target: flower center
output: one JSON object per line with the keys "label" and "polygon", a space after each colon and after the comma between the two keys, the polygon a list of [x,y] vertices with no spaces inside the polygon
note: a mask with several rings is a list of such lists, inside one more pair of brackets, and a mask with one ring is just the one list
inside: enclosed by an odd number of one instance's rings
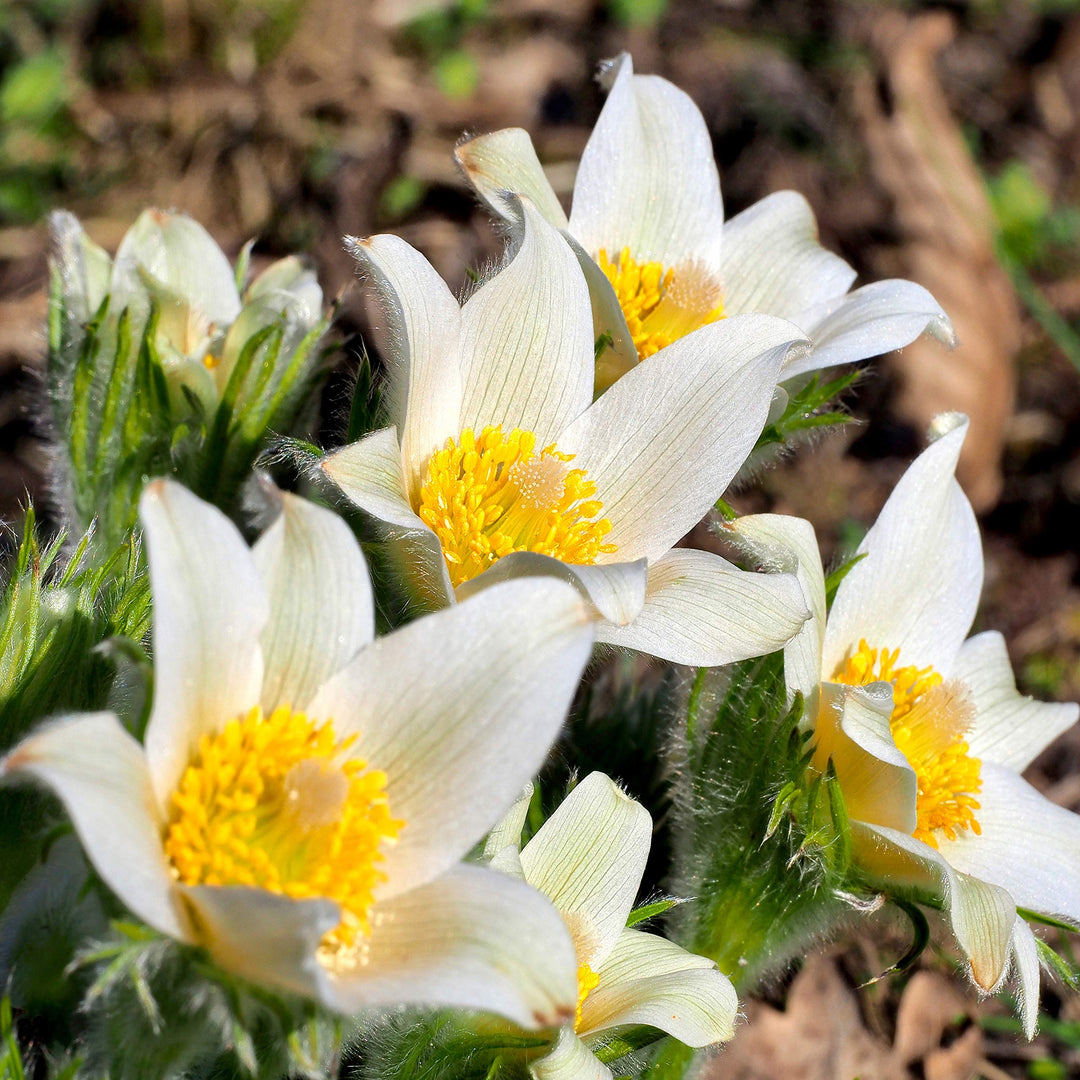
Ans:
{"label": "flower center", "polygon": [[623,248],[616,263],[610,262],[605,248],[598,252],[597,262],[612,284],[641,361],[690,332],[725,317],[721,287],[701,265],[693,262],[666,269],[658,262],[639,262],[632,257],[629,248]]}
{"label": "flower center", "polygon": [[391,817],[385,790],[387,776],[349,753],[355,737],[337,739],[331,722],[318,724],[285,705],[266,718],[259,707],[229,722],[218,734],[201,736],[197,755],[185,771],[172,798],[172,814],[163,840],[175,879],[186,885],[253,886],[298,899],[326,897],[340,904],[343,921],[324,938],[319,957],[326,960],[353,949],[369,931],[375,889],[387,876],[377,867],[383,857],[381,847],[394,842],[405,823]]}
{"label": "flower center", "polygon": [[833,681],[850,685],[863,685],[879,681],[892,682],[894,705],[890,726],[896,745],[916,773],[918,787],[915,837],[936,848],[938,831],[955,841],[958,830],[969,829],[978,836],[982,832],[974,813],[981,805],[974,797],[981,789],[981,760],[971,756],[966,738],[975,713],[967,688],[958,681],[943,682],[941,675],[931,667],[920,669],[913,666],[897,667],[899,650],[872,649],[861,639],[858,650],[838,669]]}
{"label": "flower center", "polygon": [[575,1031],[579,1030],[582,1020],[582,1012],[583,1006],[589,994],[599,984],[599,977],[588,964],[580,964],[577,971],[578,995],[574,1026]]}
{"label": "flower center", "polygon": [[480,574],[500,558],[515,551],[532,551],[574,564],[593,564],[599,554],[613,553],[617,546],[602,542],[612,526],[608,519],[598,517],[603,508],[584,470],[567,468],[574,455],[561,454],[553,443],[536,454],[534,433],[515,429],[505,436],[500,427],[488,426],[477,437],[471,428],[464,430],[458,440],[451,438],[431,456],[420,495],[418,515],[439,537],[454,588]]}

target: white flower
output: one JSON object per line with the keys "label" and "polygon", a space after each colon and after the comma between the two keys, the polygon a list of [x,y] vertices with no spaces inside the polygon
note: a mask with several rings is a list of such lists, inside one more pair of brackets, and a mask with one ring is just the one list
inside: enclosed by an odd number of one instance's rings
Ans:
{"label": "white flower", "polygon": [[159,311],[155,342],[170,381],[188,387],[211,410],[224,388],[246,342],[258,331],[284,317],[285,333],[280,355],[288,358],[322,318],[322,292],[313,272],[292,255],[270,265],[240,294],[235,273],[224,253],[200,224],[184,214],[150,209],[143,212],[123,237],[114,260],[88,238],[73,214],[54,213],[52,222],[66,301],[77,306],[76,316],[84,323],[92,319],[105,296],[110,295],[109,314],[115,321],[126,308],[133,324],[133,340],[138,340],[154,303]]}
{"label": "white flower", "polygon": [[564,1026],[551,1053],[530,1066],[538,1080],[610,1080],[612,1073],[588,1050],[619,1026],[646,1025],[659,1028],[693,1048],[731,1039],[738,1005],[734,987],[710,959],[689,953],[662,937],[625,926],[635,901],[651,845],[652,821],[647,809],[628,797],[606,774],[593,772],[576,787],[519,853],[518,848],[531,786],[487,842],[485,852],[494,867],[517,875],[549,897],[562,915],[576,944],[578,966],[578,1005],[573,1024]]}
{"label": "white flower", "polygon": [[988,992],[1001,984],[1012,964],[1020,984],[1024,1024],[1029,1035],[1034,1031],[1038,1001],[1038,963],[1034,938],[1017,907],[1080,924],[1080,819],[1040,795],[1019,775],[1035,756],[1078,719],[1076,704],[1044,704],[1018,695],[1002,635],[988,631],[965,640],[977,609],[984,576],[978,523],[953,474],[967,429],[966,417],[949,413],[934,422],[940,436],[909,467],[857,551],[861,558],[841,582],[826,620],[823,571],[812,527],[805,521],[770,514],[735,521],[733,531],[761,555],[799,573],[815,616],[784,651],[788,686],[803,693],[816,726],[818,767],[831,757],[852,821],[856,860],[867,874],[898,889],[928,890],[942,896],[955,936],[969,959],[974,982]]}
{"label": "white flower", "polygon": [[799,332],[781,320],[753,314],[712,326],[671,346],[664,366],[642,365],[592,404],[593,337],[587,288],[577,261],[559,235],[527,200],[519,201],[517,248],[510,262],[461,306],[422,255],[394,235],[353,242],[353,252],[381,295],[392,333],[391,367],[398,377],[391,426],[328,456],[322,467],[352,501],[387,525],[403,549],[402,574],[428,603],[443,606],[495,581],[522,574],[552,574],[577,583],[603,617],[597,638],[685,664],[715,665],[776,649],[800,627],[808,612],[796,580],[743,573],[716,555],[673,546],[708,512],[750,452],[764,423],[780,363]]}
{"label": "white flower", "polygon": [[141,503],[154,603],[154,699],[144,749],[109,712],[78,715],[44,726],[0,761],[0,775],[32,774],[59,794],[99,875],[134,914],[166,935],[205,948],[221,966],[253,981],[308,996],[341,1013],[398,1002],[492,1010],[528,1027],[547,1026],[574,1014],[576,954],[560,917],[539,893],[494,871],[461,863],[542,762],[566,712],[591,648],[592,630],[579,594],[565,584],[541,578],[510,583],[374,641],[373,599],[363,556],[347,526],[330,512],[285,494],[281,516],[251,550],[225,516],[175,483],[157,480],[147,488]]}
{"label": "white flower", "polygon": [[623,54],[603,73],[610,92],[579,163],[569,220],[546,178],[527,132],[510,128],[464,141],[455,154],[470,182],[494,211],[508,220],[514,212],[504,195],[508,190],[528,195],[552,224],[561,229],[579,257],[591,289],[596,338],[607,332],[613,343],[597,358],[597,393],[647,357],[703,325],[737,313],[758,312],[784,317],[799,326],[810,340],[810,348],[790,357],[779,377],[785,380],[817,370],[874,356],[908,344],[926,330],[952,345],[955,336],[944,312],[925,288],[905,280],[882,281],[848,292],[856,275],[846,262],[820,247],[813,213],[803,197],[789,190],[768,196],[725,224],[719,179],[708,131],[701,113],[687,95],[662,77],[634,75],[630,56]]}

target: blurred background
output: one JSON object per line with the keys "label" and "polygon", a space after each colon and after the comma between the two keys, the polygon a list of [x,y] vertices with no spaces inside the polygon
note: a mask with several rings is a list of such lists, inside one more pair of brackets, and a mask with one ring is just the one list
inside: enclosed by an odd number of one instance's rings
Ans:
{"label": "blurred background", "polygon": [[[775,509],[811,518],[828,557],[855,545],[921,442],[928,418],[943,408],[968,410],[974,420],[961,477],[986,530],[987,588],[978,628],[1004,631],[1024,690],[1050,699],[1080,697],[1080,0],[975,0],[939,5],[859,0],[289,0],[0,0],[0,519],[15,523],[28,494],[48,513],[47,452],[33,401],[45,354],[47,211],[60,206],[77,212],[96,241],[110,249],[145,205],[182,209],[198,218],[232,256],[253,236],[260,259],[302,250],[314,261],[328,295],[342,294],[339,364],[325,391],[319,437],[325,446],[341,441],[362,340],[379,346],[339,237],[395,230],[423,251],[456,289],[502,245],[456,171],[450,153],[460,134],[514,125],[529,128],[559,194],[570,195],[576,162],[603,101],[593,77],[599,61],[629,48],[638,71],[665,75],[695,98],[711,128],[729,215],[782,187],[803,192],[818,214],[823,242],[853,263],[863,279],[909,276],[930,288],[952,317],[962,344],[952,355],[925,341],[875,363],[845,400],[856,420],[763,474],[730,501],[741,511]],[[915,977],[863,985],[904,952],[903,939],[823,945],[822,954],[747,1009],[754,1022],[712,1066],[712,1078],[1055,1078],[1080,1075],[1080,1000],[1048,991],[1040,1040],[1023,1046],[1001,1002],[977,1003],[942,955],[925,953]],[[1055,800],[1080,810],[1080,732],[1048,751],[1028,775]]]}

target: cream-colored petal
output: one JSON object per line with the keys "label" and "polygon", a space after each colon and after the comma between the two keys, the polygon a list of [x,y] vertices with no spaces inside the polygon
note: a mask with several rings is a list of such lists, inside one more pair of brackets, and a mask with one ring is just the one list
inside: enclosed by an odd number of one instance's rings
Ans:
{"label": "cream-colored petal", "polygon": [[600,1061],[568,1025],[561,1030],[550,1054],[530,1063],[529,1069],[535,1080],[613,1080],[613,1072]]}
{"label": "cream-colored petal", "polygon": [[697,667],[713,667],[773,652],[794,638],[810,614],[801,587],[794,574],[761,574],[744,572],[718,556],[704,551],[678,548],[670,551],[649,567],[645,604],[629,626],[598,625],[596,640],[633,649],[677,663]]}
{"label": "cream-colored petal", "polygon": [[48,785],[64,803],[85,851],[98,873],[129,910],[159,931],[182,941],[192,941],[191,927],[177,898],[161,840],[162,820],[159,813],[143,749],[111,713],[85,713],[47,724],[26,738],[0,762],[0,779],[27,774]]}
{"label": "cream-colored petal", "polygon": [[1015,982],[1018,1011],[1023,1024],[1026,1038],[1030,1040],[1034,1038],[1038,1022],[1040,990],[1040,966],[1035,936],[1024,919],[1018,915],[1014,924],[1011,946],[1012,959],[1011,970]]}
{"label": "cream-colored petal", "polygon": [[89,239],[77,217],[66,211],[53,211],[48,218],[51,241],[53,246],[52,264],[59,271],[59,284],[67,318],[77,325],[85,325],[92,318],[108,292],[112,261],[104,250]]}
{"label": "cream-colored petal", "polygon": [[714,160],[711,139],[702,115],[690,97],[667,80],[653,75],[635,76],[629,54],[621,54],[612,68],[609,94],[582,156],[575,184],[569,230],[594,257],[603,247],[612,258],[625,246],[638,261],[659,261],[667,268],[692,259],[714,273],[719,268],[723,213],[719,177]]}
{"label": "cream-colored petal", "polygon": [[452,608],[421,618],[377,641],[323,687],[308,709],[311,715],[333,717],[338,731],[357,734],[356,753],[386,773],[390,811],[405,822],[397,844],[387,850],[383,868],[389,878],[378,894],[384,898],[425,883],[458,861],[493,827],[541,765],[562,724],[592,647],[593,632],[586,608],[575,589],[552,579],[532,578],[499,584]]}
{"label": "cream-colored petal", "polygon": [[644,362],[618,380],[558,439],[561,451],[577,454],[573,467],[585,469],[613,526],[607,539],[619,547],[615,555],[602,557],[603,561],[630,561],[644,556],[652,562],[667,551],[708,512],[748,456],[764,424],[783,357],[793,343],[802,340],[794,325],[765,316],[747,315],[708,325],[688,334],[663,350],[663,362]]}
{"label": "cream-colored petal", "polygon": [[961,648],[952,672],[952,676],[965,683],[971,692],[975,707],[975,719],[967,738],[973,755],[1019,772],[1061,734],[1077,722],[1080,709],[1075,703],[1044,703],[1018,693],[1004,638],[997,631],[989,631],[967,639]]}
{"label": "cream-colored petal", "polygon": [[576,941],[579,961],[597,970],[613,948],[636,899],[651,844],[652,820],[646,808],[629,797],[604,773],[594,772],[579,783],[520,853],[526,880],[550,898],[569,924]]}
{"label": "cream-colored petal", "polygon": [[611,953],[597,973],[600,981],[584,1001],[579,1032],[583,1036],[620,1025],[641,1024],[656,1027],[694,1048],[729,1040],[733,1036],[739,1001],[731,981],[717,969],[715,962],[688,952],[660,936],[624,928]]}
{"label": "cream-colored petal", "polygon": [[900,649],[900,665],[933,666],[946,678],[952,674],[953,664],[976,612],[983,579],[983,559],[978,527],[971,506],[953,475],[968,426],[964,416],[916,458],[895,487],[875,523],[857,549],[863,557],[840,583],[827,621],[823,657],[823,677],[831,678],[863,638],[873,648]]}
{"label": "cream-colored petal", "polygon": [[457,301],[436,271],[421,254],[397,236],[383,234],[363,240],[346,240],[347,246],[377,293],[387,322],[393,409],[392,421],[401,435],[401,456],[406,496],[415,506],[429,455],[449,438],[458,436],[462,394],[460,358],[461,312]]}
{"label": "cream-colored petal", "polygon": [[795,572],[812,616],[784,648],[785,676],[789,690],[802,692],[806,715],[811,718],[816,715],[821,672],[821,658],[826,620],[826,595],[823,566],[813,526],[806,520],[778,514],[760,514],[741,518],[726,526],[723,534],[743,546],[758,563],[759,569],[775,573]]}
{"label": "cream-colored petal", "polygon": [[332,512],[291,494],[280,493],[281,514],[254,545],[253,555],[270,600],[270,618],[261,638],[264,661],[262,704],[266,713],[283,704],[302,711],[320,686],[374,638],[374,601],[366,564],[359,545],[345,522]]}
{"label": "cream-colored petal", "polygon": [[592,398],[594,345],[590,296],[578,261],[558,230],[551,226],[528,199],[517,200],[520,212],[513,257],[468,300],[461,312],[463,398],[460,427],[479,431],[487,425],[501,425],[505,433],[519,427],[536,433],[538,449],[553,441],[561,430],[587,407]]}
{"label": "cream-colored petal", "polygon": [[463,140],[455,147],[454,156],[470,183],[492,211],[507,221],[514,221],[516,214],[512,201],[506,199],[507,194],[523,195],[529,198],[546,220],[559,229],[567,228],[567,218],[538,158],[529,134],[522,128],[509,128]]}
{"label": "cream-colored petal", "polygon": [[534,782],[529,781],[513,804],[501,820],[490,832],[484,841],[484,857],[489,860],[508,847],[512,847],[515,852],[520,849],[522,833],[534,792]]}
{"label": "cream-colored petal", "polygon": [[564,923],[550,902],[524,882],[485,868],[460,864],[426,884],[376,905],[372,918],[372,931],[355,970],[330,976],[331,990],[338,1009],[351,1014],[370,1007],[409,1005],[462,1008],[496,1013],[528,1029],[559,1024],[574,1016],[577,991],[575,950]]}
{"label": "cream-colored petal", "polygon": [[202,735],[216,731],[222,724],[259,704],[263,668],[260,638],[270,616],[266,591],[251,552],[233,523],[222,512],[171,480],[156,480],[146,487],[139,503],[147,550],[154,611],[153,629],[154,685],[153,706],[145,737],[147,760],[160,808],[164,809]]}

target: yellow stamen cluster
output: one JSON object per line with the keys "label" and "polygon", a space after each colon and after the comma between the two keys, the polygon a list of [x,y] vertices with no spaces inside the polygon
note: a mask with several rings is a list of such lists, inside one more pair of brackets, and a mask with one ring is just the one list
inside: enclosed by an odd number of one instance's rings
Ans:
{"label": "yellow stamen cluster", "polygon": [[574,1025],[575,1031],[579,1030],[582,1020],[582,1014],[583,1006],[589,994],[599,984],[599,977],[588,964],[580,964],[577,971],[578,995]]}
{"label": "yellow stamen cluster", "polygon": [[629,247],[624,247],[613,264],[604,248],[598,252],[597,263],[612,284],[641,361],[694,330],[725,316],[721,288],[708,272],[694,262],[666,270],[660,262],[639,262],[632,257]]}
{"label": "yellow stamen cluster", "polygon": [[163,843],[176,880],[186,885],[253,886],[298,899],[325,897],[340,904],[343,922],[323,940],[323,948],[348,949],[370,931],[369,916],[376,886],[386,878],[379,868],[384,844],[394,843],[405,822],[392,818],[385,793],[387,775],[348,755],[355,738],[336,739],[332,722],[318,724],[285,706],[266,717],[258,707],[226,724],[219,733],[201,736],[196,757],[186,769],[172,797],[172,812]]}
{"label": "yellow stamen cluster", "polygon": [[850,685],[863,685],[879,681],[892,682],[894,703],[890,726],[896,745],[915,772],[918,786],[916,838],[936,848],[938,832],[955,841],[959,830],[970,830],[977,835],[982,831],[974,813],[981,805],[974,797],[981,789],[981,760],[972,757],[965,737],[975,714],[967,689],[958,682],[947,682],[931,667],[897,666],[900,650],[872,649],[862,640],[857,651],[838,669],[833,681]]}
{"label": "yellow stamen cluster", "polygon": [[454,588],[480,574],[500,558],[517,550],[545,554],[571,564],[593,564],[599,554],[614,553],[616,546],[603,541],[612,528],[610,520],[598,517],[604,505],[595,498],[596,485],[587,479],[585,471],[566,467],[573,455],[560,454],[553,443],[537,454],[535,434],[515,428],[506,436],[500,427],[488,426],[478,436],[469,428],[456,440],[450,437],[443,448],[432,455],[420,494],[418,515],[439,537]]}

